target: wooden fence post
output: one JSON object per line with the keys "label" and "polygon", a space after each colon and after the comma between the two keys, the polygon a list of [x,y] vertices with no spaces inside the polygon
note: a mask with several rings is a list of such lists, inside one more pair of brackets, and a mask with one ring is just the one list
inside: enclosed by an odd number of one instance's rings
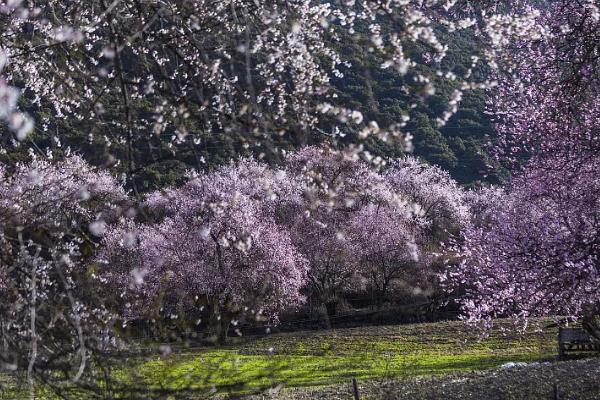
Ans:
{"label": "wooden fence post", "polygon": [[358,386],[356,378],[353,378],[352,380],[353,390],[354,400],[360,400],[360,398]]}

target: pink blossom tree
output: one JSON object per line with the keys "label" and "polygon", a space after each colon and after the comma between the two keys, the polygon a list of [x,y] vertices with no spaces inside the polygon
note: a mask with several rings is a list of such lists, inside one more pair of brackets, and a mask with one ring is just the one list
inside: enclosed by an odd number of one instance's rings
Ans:
{"label": "pink blossom tree", "polygon": [[303,299],[299,291],[305,280],[307,262],[294,246],[285,227],[277,222],[274,207],[287,201],[287,190],[283,175],[253,161],[243,160],[209,173],[197,175],[182,187],[151,194],[143,205],[146,211],[158,218],[156,223],[146,225],[125,221],[108,233],[99,259],[105,266],[107,280],[123,287],[134,287],[136,295],[125,311],[126,318],[151,317],[156,310],[171,318],[188,318],[201,316],[203,307],[208,309],[210,335],[221,344],[225,339],[231,322],[253,312],[255,317],[276,320],[280,311],[302,303]]}
{"label": "pink blossom tree", "polygon": [[457,233],[469,220],[471,215],[465,201],[465,192],[447,172],[436,166],[429,165],[411,156],[409,156],[392,161],[384,173],[384,178],[393,192],[399,196],[399,201],[404,201],[412,209],[417,223],[422,225],[427,231],[427,236],[434,240],[441,240],[447,238],[449,233]]}
{"label": "pink blossom tree", "polygon": [[308,291],[312,298],[328,307],[330,315],[346,290],[356,289],[365,278],[378,306],[385,300],[390,288],[409,276],[415,279],[405,279],[405,284],[419,286],[427,277],[418,261],[421,252],[433,253],[441,237],[447,237],[447,230],[455,231],[469,222],[470,214],[466,205],[464,192],[448,174],[436,167],[429,166],[411,157],[393,160],[388,167],[383,159],[379,162],[385,169],[381,172],[355,156],[327,148],[307,147],[289,155],[286,160],[286,168],[291,176],[298,176],[303,188],[306,213],[299,215],[290,229],[296,245],[307,257],[310,263]]}
{"label": "pink blossom tree", "polygon": [[2,369],[25,371],[32,391],[35,379],[58,381],[53,376],[60,370],[68,383],[76,382],[83,377],[94,354],[101,349],[105,330],[111,327],[112,313],[94,296],[102,282],[87,268],[97,245],[96,237],[103,235],[106,220],[114,217],[121,211],[117,205],[125,200],[125,191],[108,173],[95,170],[78,156],[70,156],[61,161],[35,159],[31,162],[0,166],[0,294],[3,300],[0,309],[1,340],[0,361]]}
{"label": "pink blossom tree", "polygon": [[[561,160],[551,160],[535,169],[530,167],[511,184],[511,191],[503,199],[502,203],[492,209],[485,221],[466,230],[462,253],[465,259],[459,266],[450,270],[449,276],[452,288],[467,290],[460,302],[469,320],[488,322],[497,317],[510,316],[525,320],[533,316],[562,315],[574,318],[585,316],[587,322],[591,323],[600,303],[598,260],[600,248],[598,244],[600,184],[597,174],[599,161],[596,157],[575,168]],[[553,170],[562,164],[560,172]]]}
{"label": "pink blossom tree", "polygon": [[286,169],[289,175],[298,177],[303,194],[304,213],[299,214],[290,230],[295,244],[302,253],[306,255],[310,265],[307,289],[311,298],[328,308],[328,314],[335,314],[337,306],[344,290],[349,289],[359,274],[359,265],[350,242],[350,222],[356,212],[366,205],[382,201],[389,194],[380,175],[366,163],[350,155],[327,148],[306,147],[286,157]]}
{"label": "pink blossom tree", "polygon": [[419,267],[420,255],[420,242],[418,238],[419,233],[412,221],[412,213],[406,207],[389,205],[368,204],[354,214],[349,222],[350,241],[348,251],[352,254],[360,272],[368,281],[375,304],[379,309],[388,299],[388,295],[400,281],[406,288],[415,285],[420,285],[424,275]]}
{"label": "pink blossom tree", "polygon": [[600,338],[597,317],[599,313],[597,227],[600,193],[598,186],[598,149],[600,113],[598,70],[598,35],[600,24],[600,12],[596,1],[571,2],[559,0],[550,2],[544,9],[528,3],[529,29],[514,32],[502,40],[507,51],[498,52],[496,75],[499,83],[490,108],[497,114],[499,135],[498,155],[518,168],[506,196],[491,200],[484,216],[466,230],[464,245],[461,249],[464,260],[456,269],[451,269],[448,276],[450,288],[467,290],[459,299],[468,320],[489,322],[497,316],[512,316],[525,320],[532,316],[549,315],[564,315],[574,318],[583,318],[584,324],[596,337]]}
{"label": "pink blossom tree", "polygon": [[499,138],[498,153],[506,160],[514,162],[522,161],[525,155],[532,158],[550,156],[557,152],[564,154],[571,152],[594,151],[598,148],[597,124],[600,117],[600,104],[598,98],[600,83],[597,71],[600,66],[598,54],[599,10],[597,2],[592,1],[572,2],[564,0],[551,1],[547,8],[536,10],[534,23],[540,33],[536,35],[519,35],[510,42],[510,51],[503,52],[496,75],[498,87],[493,93],[493,100],[490,109],[497,114]]}

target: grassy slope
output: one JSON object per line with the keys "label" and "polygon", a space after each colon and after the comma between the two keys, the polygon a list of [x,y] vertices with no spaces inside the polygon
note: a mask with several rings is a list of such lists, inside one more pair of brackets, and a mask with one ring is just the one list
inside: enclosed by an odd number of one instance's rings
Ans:
{"label": "grassy slope", "polygon": [[[555,355],[555,339],[556,331],[551,328],[538,333],[531,329],[523,335],[511,333],[504,335],[500,329],[493,331],[488,338],[478,342],[478,334],[458,322],[442,322],[442,323],[344,329],[321,332],[301,332],[290,334],[279,334],[254,339],[250,338],[224,349],[197,350],[170,356],[166,359],[149,360],[139,364],[132,376],[137,382],[143,381],[154,388],[185,389],[213,388],[219,391],[245,391],[282,384],[288,387],[322,385],[345,381],[352,377],[363,379],[408,377],[432,375],[487,369],[511,361],[531,361],[549,359]],[[508,327],[508,322],[501,322],[500,327]]]}
{"label": "grassy slope", "polygon": [[[502,334],[502,328],[509,328],[509,323],[503,320],[487,339],[479,341],[478,333],[459,322],[453,322],[358,328],[270,335],[259,338],[242,338],[227,348],[190,349],[172,354],[165,358],[158,357],[128,362],[127,367],[120,364],[114,368],[112,378],[135,390],[136,396],[115,392],[108,397],[121,398],[205,398],[213,393],[248,393],[279,386],[295,388],[346,383],[354,376],[362,383],[442,375],[489,369],[510,361],[538,361],[552,358],[555,354],[556,328],[536,332],[532,329],[521,335],[513,333]],[[26,398],[27,389],[15,387],[12,379],[0,381],[0,399]],[[39,399],[55,399],[42,386],[36,391]],[[72,387],[77,398],[89,398],[84,392]]]}

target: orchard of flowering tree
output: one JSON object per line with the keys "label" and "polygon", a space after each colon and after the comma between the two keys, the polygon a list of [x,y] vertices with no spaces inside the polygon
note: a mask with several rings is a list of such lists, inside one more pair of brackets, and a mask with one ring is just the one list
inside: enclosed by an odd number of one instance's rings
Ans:
{"label": "orchard of flowering tree", "polygon": [[[0,398],[203,398],[221,395],[273,394],[273,388],[334,384],[352,378],[403,377],[412,366],[446,362],[442,354],[478,358],[476,366],[459,360],[442,368],[428,367],[424,375],[493,368],[505,362],[553,360],[554,352],[518,353],[514,339],[506,339],[506,355],[459,353],[454,344],[506,335],[531,335],[532,325],[553,350],[556,327],[578,327],[592,348],[600,349],[600,2],[596,0],[222,0],[0,0]],[[336,338],[361,336],[371,356],[393,344],[394,352],[383,356],[398,372],[379,372],[376,360],[362,371],[334,363],[331,370],[296,379],[302,362],[323,368],[337,346],[301,340],[307,329],[351,328],[371,332],[334,330]],[[423,348],[453,344],[428,362],[404,348],[408,336],[373,334],[411,321]],[[403,398],[398,390],[375,398]],[[352,352],[349,364],[367,361]],[[480,392],[469,398],[497,398]]]}

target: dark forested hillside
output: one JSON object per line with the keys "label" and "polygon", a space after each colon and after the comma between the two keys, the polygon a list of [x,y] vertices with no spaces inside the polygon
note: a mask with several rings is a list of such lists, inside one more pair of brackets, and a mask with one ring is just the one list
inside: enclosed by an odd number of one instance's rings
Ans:
{"label": "dark forested hillside", "polygon": [[[381,60],[371,53],[366,53],[360,43],[354,43],[340,50],[353,63],[352,68],[345,72],[345,76],[336,82],[340,95],[346,97],[345,101],[363,112],[367,118],[379,121],[384,125],[401,121],[405,115],[412,115],[406,127],[413,136],[414,154],[449,171],[455,179],[461,183],[470,185],[480,181],[496,183],[502,180],[505,174],[501,167],[495,164],[487,151],[487,144],[493,131],[492,122],[485,112],[486,96],[483,92],[473,91],[465,94],[456,113],[445,126],[439,128],[436,118],[443,113],[447,106],[453,87],[444,81],[435,82],[436,90],[434,94],[424,95],[421,103],[413,110],[407,102],[406,90],[414,90],[411,86],[410,76],[403,77],[394,70],[381,68]],[[443,68],[459,76],[464,76],[471,63],[470,55],[477,53],[477,46],[472,37],[464,33],[460,34],[456,33],[446,40],[451,46]],[[370,151],[377,154],[394,155],[402,151],[381,143],[369,142]],[[428,71],[432,70],[423,59],[424,49],[414,48],[411,57],[420,64],[418,68]],[[475,70],[474,74],[483,74],[482,70]]]}

